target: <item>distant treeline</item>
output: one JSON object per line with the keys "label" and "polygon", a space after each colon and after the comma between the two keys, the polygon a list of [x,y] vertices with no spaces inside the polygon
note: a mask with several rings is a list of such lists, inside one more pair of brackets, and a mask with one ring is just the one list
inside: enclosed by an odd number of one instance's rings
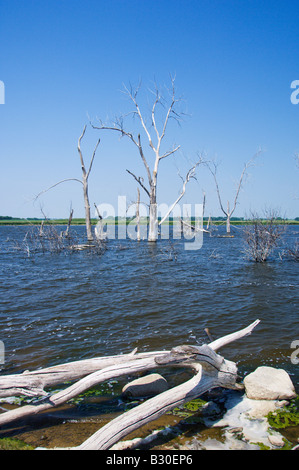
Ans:
{"label": "distant treeline", "polygon": [[[43,222],[53,225],[65,225],[68,223],[68,219],[55,219],[33,218],[20,218],[9,216],[0,216],[0,225],[37,225]],[[128,218],[120,217],[109,217],[106,219],[104,219],[106,223],[123,223],[129,223],[136,217],[126,217]],[[211,223],[218,225],[226,222],[226,218],[221,216],[217,217],[204,217],[203,220],[206,224],[210,220]],[[247,219],[243,217],[232,217],[231,220],[232,224],[242,224],[251,223],[250,219]],[[278,217],[275,219],[279,224],[279,222],[291,224],[293,223],[295,224],[299,223],[299,217],[292,219],[283,219],[282,217]],[[83,218],[72,218],[72,225],[85,225],[85,219]],[[177,218],[169,217],[169,223],[171,224],[174,222],[180,220]],[[146,223],[149,219],[146,217],[141,217],[140,223]],[[97,224],[99,219],[92,219],[92,224],[95,225]],[[195,217],[191,217],[189,220],[194,223],[195,221]],[[162,220],[159,217],[158,220]]]}

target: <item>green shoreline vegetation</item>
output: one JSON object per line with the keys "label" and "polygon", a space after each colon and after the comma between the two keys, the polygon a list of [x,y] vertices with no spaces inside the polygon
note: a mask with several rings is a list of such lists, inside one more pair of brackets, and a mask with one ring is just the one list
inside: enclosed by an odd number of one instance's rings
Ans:
{"label": "green shoreline vegetation", "polygon": [[[51,225],[68,225],[68,219],[54,219],[32,218],[17,218],[9,216],[0,216],[0,225],[40,225],[42,222]],[[128,218],[120,217],[109,217],[103,220],[103,222],[109,225],[113,224],[118,225],[128,224],[134,221],[135,217],[126,217]],[[299,224],[299,217],[292,219],[284,219],[279,217],[275,220],[277,224],[281,224],[294,225]],[[231,217],[231,225],[245,225],[253,223],[250,219]],[[213,217],[210,219],[213,225],[221,225],[225,223],[226,219],[223,217]],[[71,225],[85,225],[85,218],[73,218]],[[172,225],[179,222],[179,219],[174,219],[170,217],[169,220],[169,224]],[[148,221],[146,217],[142,217],[140,220],[140,224],[146,224]],[[92,225],[96,225],[100,219],[93,218],[92,221]],[[207,225],[209,219],[204,216],[203,222],[204,226]],[[194,218],[191,218],[191,223],[194,222]],[[167,224],[166,220],[163,224]]]}

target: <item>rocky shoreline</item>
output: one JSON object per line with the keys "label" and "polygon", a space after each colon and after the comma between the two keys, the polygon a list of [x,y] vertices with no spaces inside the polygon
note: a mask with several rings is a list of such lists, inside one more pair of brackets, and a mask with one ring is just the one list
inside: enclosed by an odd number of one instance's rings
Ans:
{"label": "rocky shoreline", "polygon": [[[287,442],[283,435],[269,424],[269,415],[276,417],[276,414],[289,413],[288,406],[297,397],[295,389],[290,377],[285,370],[262,366],[244,378],[244,392],[225,390],[219,397],[206,403],[201,409],[200,415],[202,423],[208,428],[224,428],[224,439],[221,441],[211,438],[201,441],[195,438],[183,445],[179,446],[179,450],[242,450],[279,449],[285,447]],[[141,378],[134,381],[124,388],[134,395],[138,395],[139,390],[146,391],[147,387],[152,395],[154,391],[154,384],[157,383],[157,393],[161,386],[165,387],[165,379],[157,374],[152,374],[152,381],[148,375],[145,380]],[[144,439],[137,438],[130,441],[124,441],[113,446],[112,450],[131,449],[148,445],[156,439],[159,434],[170,432],[166,429],[162,431],[155,431]],[[299,451],[299,445],[295,445],[291,449]],[[299,425],[299,414],[297,409],[297,418]]]}
{"label": "rocky shoreline", "polygon": [[[243,379],[243,390],[213,389],[204,396],[187,403],[181,408],[175,409],[144,427],[137,430],[125,440],[114,445],[110,450],[120,450],[133,449],[158,451],[165,450],[185,451],[192,450],[255,450],[298,449],[299,435],[299,398],[290,377],[284,370],[271,367],[259,367]],[[91,435],[105,417],[93,415],[92,419],[69,420],[66,410],[65,420],[61,425],[48,428],[19,434],[26,444],[38,450],[55,448],[75,445],[82,440],[81,434]],[[145,397],[159,394],[168,388],[167,380],[159,374],[153,373],[139,378],[125,385],[122,390],[122,398],[127,405],[144,401]],[[58,438],[61,426],[63,427],[63,437]],[[41,441],[45,442],[46,447],[40,447]]]}

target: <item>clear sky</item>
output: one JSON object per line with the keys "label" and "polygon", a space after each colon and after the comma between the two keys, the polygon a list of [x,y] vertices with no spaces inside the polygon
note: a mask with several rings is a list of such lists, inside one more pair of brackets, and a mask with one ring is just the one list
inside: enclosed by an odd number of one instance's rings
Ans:
{"label": "clear sky", "polygon": [[[68,182],[46,193],[36,203],[33,198],[41,191],[64,178],[81,178],[81,171],[77,148],[78,138],[89,119],[112,117],[131,110],[129,101],[121,91],[123,84],[142,82],[140,97],[155,81],[162,87],[169,84],[169,74],[175,74],[178,97],[183,95],[187,115],[179,127],[174,120],[170,123],[167,143],[171,146],[175,142],[182,146],[179,153],[162,161],[158,192],[159,203],[170,204],[180,192],[181,184],[178,171],[184,174],[199,152],[205,152],[209,159],[217,159],[220,186],[224,201],[233,200],[236,183],[245,164],[261,146],[263,151],[244,186],[235,215],[244,216],[251,210],[261,211],[266,207],[276,208],[289,218],[299,216],[299,172],[293,155],[299,151],[299,106],[291,103],[291,83],[299,78],[299,38],[298,29],[299,1],[224,0],[0,0],[0,80],[5,84],[5,104],[0,104],[0,155],[1,161],[0,214],[21,217],[41,217],[41,207],[48,217],[67,217],[71,203],[76,217],[84,216],[82,189],[77,182]],[[90,204],[109,203],[116,207],[118,195],[126,196],[129,202],[135,200],[137,185],[126,169],[146,178],[137,149],[129,142],[110,132],[98,132],[89,127],[81,146],[87,163],[97,139],[101,139],[90,180]],[[207,213],[221,216],[211,175],[205,168],[199,168],[196,181],[190,181],[183,202],[192,204],[202,202],[202,192],[206,191]]]}

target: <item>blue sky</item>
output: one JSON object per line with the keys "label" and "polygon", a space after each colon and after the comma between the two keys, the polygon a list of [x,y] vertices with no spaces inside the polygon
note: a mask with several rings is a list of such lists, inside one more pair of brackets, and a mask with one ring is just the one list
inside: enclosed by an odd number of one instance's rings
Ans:
{"label": "blue sky", "polygon": [[[140,98],[155,81],[162,87],[169,84],[169,74],[176,75],[177,94],[184,98],[183,105],[187,115],[179,127],[174,121],[169,124],[166,144],[171,145],[175,142],[181,145],[180,153],[161,162],[158,192],[159,203],[170,204],[180,192],[181,182],[177,172],[184,174],[199,152],[206,152],[207,158],[219,161],[218,174],[224,202],[233,200],[236,183],[246,162],[262,147],[263,151],[245,183],[234,216],[244,216],[252,210],[261,211],[266,207],[276,208],[286,217],[299,217],[299,172],[293,155],[299,151],[299,106],[291,103],[291,82],[299,79],[299,41],[298,28],[299,6],[298,1],[188,0],[96,0],[0,0],[0,79],[5,85],[5,104],[0,105],[0,155],[1,161],[0,214],[21,217],[40,217],[42,208],[48,217],[67,217],[71,203],[76,217],[84,216],[82,189],[78,183],[68,182],[43,195],[35,204],[33,199],[39,192],[64,178],[80,178],[81,172],[76,143],[88,119],[113,117],[131,110],[130,103],[121,91],[124,84],[142,82]],[[99,133],[89,127],[81,146],[87,163],[99,135],[101,139],[90,180],[90,204],[110,203],[116,208],[118,195],[127,196],[128,203],[136,198],[137,183],[125,171],[129,169],[139,175],[146,176],[136,148],[128,141],[108,132]],[[191,181],[182,203],[202,203],[202,191],[206,192],[207,214],[221,215],[211,175],[205,168],[199,168],[196,181]]]}

